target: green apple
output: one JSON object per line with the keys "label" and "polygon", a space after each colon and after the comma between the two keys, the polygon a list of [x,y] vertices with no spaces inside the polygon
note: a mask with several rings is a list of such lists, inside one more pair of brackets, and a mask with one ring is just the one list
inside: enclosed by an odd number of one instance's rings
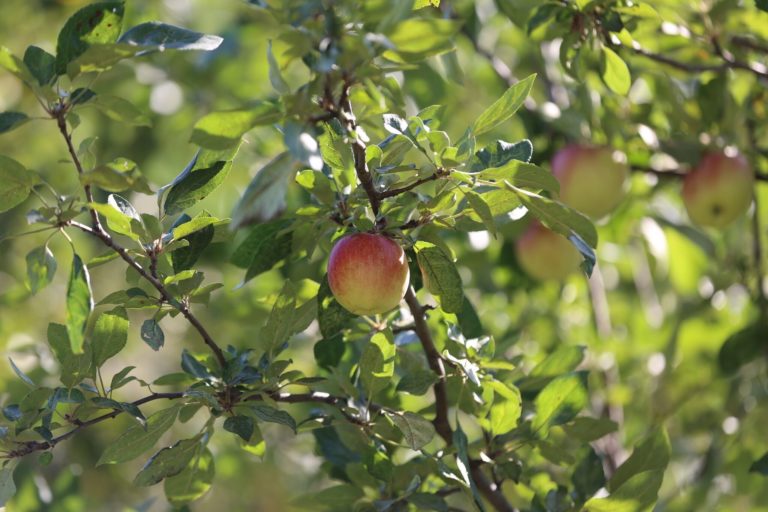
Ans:
{"label": "green apple", "polygon": [[754,182],[754,174],[748,162],[742,155],[730,156],[720,152],[713,152],[705,155],[696,167],[684,177],[682,191],[682,198],[690,219],[698,225],[719,228],[724,228],[746,212],[752,201]]}
{"label": "green apple", "polygon": [[533,221],[515,243],[515,251],[518,263],[523,270],[532,277],[538,280],[563,280],[569,275],[579,269],[582,258],[578,250],[564,237],[550,230],[537,221]]}
{"label": "green apple", "polygon": [[571,144],[557,152],[552,160],[552,171],[560,184],[560,200],[567,205],[595,219],[600,218],[612,212],[624,197],[629,170],[624,154],[607,147],[595,147]]}
{"label": "green apple", "polygon": [[408,288],[410,275],[408,263],[402,247],[392,239],[380,234],[359,233],[345,236],[336,242],[331,251],[328,263],[328,279],[331,290],[337,301],[347,310],[358,315],[370,315],[388,312],[399,305]]}

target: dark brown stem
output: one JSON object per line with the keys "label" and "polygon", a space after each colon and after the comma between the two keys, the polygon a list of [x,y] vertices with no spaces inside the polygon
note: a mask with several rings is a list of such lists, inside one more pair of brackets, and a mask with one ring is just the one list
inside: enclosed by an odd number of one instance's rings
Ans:
{"label": "dark brown stem", "polygon": [[437,432],[448,445],[452,445],[452,430],[448,418],[448,405],[445,379],[446,375],[442,357],[436,347],[425,319],[424,310],[418,300],[412,287],[409,288],[404,297],[414,319],[414,329],[420,340],[431,370],[438,376],[438,380],[433,387],[435,398],[436,413],[433,423]]}
{"label": "dark brown stem", "polygon": [[686,72],[693,73],[697,73],[709,71],[723,71],[729,67],[727,63],[709,64],[693,64],[680,61],[659,53],[652,52],[637,45],[630,47],[626,47],[636,54],[655,61]]}
{"label": "dark brown stem", "polygon": [[[66,111],[65,106],[61,105],[53,111],[59,130],[66,143],[69,153],[78,173],[78,177],[84,175],[84,170],[74,147],[71,135],[67,128],[66,119]],[[89,208],[93,228],[98,231],[103,231],[98,214],[95,209]],[[86,183],[83,187],[88,203],[93,203],[94,201],[91,185]]]}
{"label": "dark brown stem", "polygon": [[346,124],[347,132],[349,137],[354,159],[354,165],[356,174],[369,199],[374,216],[378,217],[380,209],[380,195],[376,190],[372,174],[367,165],[365,151],[365,144],[357,137],[357,126],[350,101],[348,99],[348,92],[351,84],[345,83],[342,94],[341,107],[342,116]]}
{"label": "dark brown stem", "polygon": [[768,46],[762,44],[751,37],[735,35],[730,38],[732,44],[757,52],[761,53],[768,54]]}
{"label": "dark brown stem", "polygon": [[511,505],[500,491],[497,485],[488,479],[482,470],[482,461],[470,460],[470,471],[474,482],[476,486],[485,499],[499,512],[517,512],[517,509]]}

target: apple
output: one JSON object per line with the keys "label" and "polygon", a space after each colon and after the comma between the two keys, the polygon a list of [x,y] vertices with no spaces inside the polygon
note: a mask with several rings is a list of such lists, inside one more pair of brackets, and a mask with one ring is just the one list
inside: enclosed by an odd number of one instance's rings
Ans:
{"label": "apple", "polygon": [[532,277],[538,280],[562,280],[579,268],[582,258],[578,250],[564,237],[550,230],[537,221],[533,221],[527,228],[521,236],[515,241],[515,253],[520,267]]}
{"label": "apple", "polygon": [[368,315],[384,313],[398,306],[408,288],[410,275],[408,263],[402,247],[392,239],[380,234],[359,233],[345,236],[337,241],[331,251],[328,263],[328,279],[331,290],[337,301],[347,310],[358,315]]}
{"label": "apple", "polygon": [[747,211],[752,201],[754,182],[754,174],[745,157],[741,155],[729,156],[720,152],[712,152],[705,155],[694,169],[684,176],[682,191],[682,198],[690,219],[698,225],[719,228],[723,228]]}
{"label": "apple", "polygon": [[625,195],[625,186],[629,173],[625,155],[608,147],[596,147],[572,144],[558,151],[552,159],[552,171],[560,184],[560,200],[565,204],[595,219],[603,217],[613,211]]}

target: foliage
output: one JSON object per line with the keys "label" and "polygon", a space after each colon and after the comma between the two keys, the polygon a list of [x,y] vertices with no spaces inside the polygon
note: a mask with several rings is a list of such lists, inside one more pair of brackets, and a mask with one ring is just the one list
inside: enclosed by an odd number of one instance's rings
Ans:
{"label": "foliage", "polygon": [[[12,3],[0,24],[18,23],[0,51],[1,90],[17,91],[0,100],[0,223],[3,240],[0,331],[11,359],[0,398],[0,507],[27,510],[111,509],[146,500],[145,487],[161,484],[170,507],[258,509],[259,500],[284,510],[437,510],[617,511],[766,508],[766,324],[764,204],[766,200],[768,10],[762,3],[590,1],[252,1],[235,5],[219,20],[202,2],[182,19],[212,29],[201,32],[154,20],[175,17],[154,2],[99,2],[71,11],[45,3]],[[354,316],[334,301],[323,269],[334,240],[352,231],[386,232],[406,249],[412,281],[400,309],[372,318]],[[683,216],[678,183],[706,148],[738,147],[756,170],[755,198],[750,213],[722,233],[692,227]],[[633,169],[629,195],[610,218],[593,221],[558,200],[559,184],[544,164],[559,147],[576,140],[622,149]],[[584,273],[563,283],[532,282],[515,262],[514,243],[532,218],[571,241],[584,258]],[[42,16],[47,47],[25,46],[24,16]],[[112,482],[97,487],[120,490],[90,498],[77,491],[81,482]],[[37,492],[32,474],[42,469],[54,490]],[[314,451],[320,460],[317,471],[296,465]],[[79,478],[71,471],[74,460],[85,470]],[[284,476],[272,489],[274,467]]]}

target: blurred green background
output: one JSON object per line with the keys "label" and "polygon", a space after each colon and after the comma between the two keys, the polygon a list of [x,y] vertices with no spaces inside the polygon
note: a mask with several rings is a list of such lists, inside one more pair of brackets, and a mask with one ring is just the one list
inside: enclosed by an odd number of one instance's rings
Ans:
{"label": "blurred green background", "polygon": [[[628,448],[645,433],[650,422],[664,420],[672,440],[672,456],[656,510],[768,511],[766,478],[747,469],[768,447],[768,379],[765,360],[756,361],[729,377],[718,368],[718,350],[727,337],[753,320],[750,223],[746,216],[722,234],[697,231],[689,226],[679,196],[679,182],[634,173],[628,197],[613,216],[599,224],[598,273],[589,284],[583,276],[574,276],[565,283],[533,284],[515,266],[512,245],[522,223],[506,223],[498,240],[483,232],[448,236],[470,299],[502,352],[529,368],[561,344],[586,346],[594,413],[606,411],[623,425],[618,435],[606,440]],[[596,73],[580,84],[563,76],[556,47],[541,30],[529,37],[522,26],[535,1],[453,1],[454,8],[472,21],[457,41],[457,60],[436,57],[396,77],[403,82],[409,114],[436,102],[447,105],[442,127],[457,137],[507,86],[487,58],[477,54],[472,39],[518,78],[539,72],[529,108],[493,134],[508,141],[531,138],[535,149],[533,161],[547,168],[549,156],[567,141],[582,140],[613,144],[640,165],[659,157],[673,166],[695,163],[702,133],[727,144],[743,144],[744,118],[765,107],[764,98],[747,109],[746,92],[755,85],[753,76],[738,74],[693,78],[650,61],[629,60],[635,82],[628,99],[608,93]],[[154,187],[167,184],[197,151],[188,141],[192,124],[204,114],[272,95],[265,54],[271,29],[254,9],[237,0],[130,0],[126,9],[125,27],[156,19],[226,38],[221,48],[211,54],[167,53],[122,64],[99,78],[92,88],[127,98],[151,116],[152,128],[129,128],[113,123],[93,109],[84,109],[75,140],[97,134],[100,161],[122,156],[135,160]],[[19,492],[7,511],[63,511],[168,510],[160,488],[135,488],[130,482],[143,461],[93,468],[101,451],[129,425],[130,419],[120,418],[89,429],[56,448],[52,465],[42,468],[29,456],[16,473]],[[212,492],[190,510],[283,511],[291,497],[328,484],[318,471],[323,459],[316,455],[312,436],[266,427],[267,452],[263,458],[244,453],[229,435],[213,438],[217,473]],[[0,348],[37,382],[55,379],[55,361],[44,343],[48,322],[63,322],[66,273],[59,271],[53,284],[31,298],[24,284],[24,255],[46,239],[46,233],[4,240],[0,246]],[[238,289],[243,271],[227,263],[238,236],[206,251],[201,269],[226,286],[198,316],[225,343],[244,348],[253,344],[270,308],[265,299],[279,291],[286,277],[319,279],[325,267],[322,260],[274,269]],[[0,43],[19,56],[30,43],[54,53],[57,32],[67,17],[87,1],[3,0],[0,18]],[[0,152],[43,174],[58,190],[76,191],[77,180],[53,121],[36,121],[0,137]],[[127,365],[137,366],[134,374],[151,382],[159,374],[177,371],[180,349],[200,350],[198,336],[178,319],[164,321],[166,347],[156,354],[141,341],[134,321],[127,350],[107,364],[115,372]],[[272,128],[259,128],[249,133],[227,181],[198,207],[225,218],[258,167],[282,150],[282,137]],[[9,73],[0,73],[0,109],[43,115],[33,96]],[[732,1],[722,12],[729,30],[768,31],[768,13],[744,15]],[[124,267],[115,261],[92,271],[95,298],[122,287]],[[306,374],[315,374],[312,345],[319,338],[313,326],[293,343],[291,357]],[[654,1],[663,19],[695,26],[698,21],[689,2]],[[0,217],[0,238],[21,232],[31,201]],[[25,391],[7,364],[0,364],[0,403]],[[71,251],[59,236],[52,245],[61,269],[68,268]],[[156,211],[155,197],[136,194],[130,199],[140,211]],[[645,45],[673,48],[675,42],[654,37],[656,25],[647,29]],[[88,239],[75,239],[86,259],[102,251]],[[200,428],[201,417],[168,435],[169,439]],[[307,198],[295,187],[290,188],[289,205],[299,205]],[[759,200],[768,206],[768,186],[758,186]],[[539,489],[556,486],[542,473]],[[137,386],[123,392],[143,394]]]}

